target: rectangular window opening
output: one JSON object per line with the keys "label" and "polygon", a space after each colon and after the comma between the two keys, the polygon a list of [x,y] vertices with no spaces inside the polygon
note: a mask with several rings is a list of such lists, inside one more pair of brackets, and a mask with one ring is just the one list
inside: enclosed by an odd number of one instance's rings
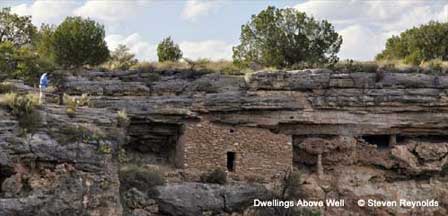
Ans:
{"label": "rectangular window opening", "polygon": [[227,152],[227,167],[228,171],[233,172],[235,170],[235,166],[236,154],[235,152]]}

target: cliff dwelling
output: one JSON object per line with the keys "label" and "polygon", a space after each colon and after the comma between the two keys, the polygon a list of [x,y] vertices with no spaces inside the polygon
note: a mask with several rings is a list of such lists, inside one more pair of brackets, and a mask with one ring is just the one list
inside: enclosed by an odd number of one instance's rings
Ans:
{"label": "cliff dwelling", "polygon": [[[72,209],[83,216],[82,193],[72,193],[91,187],[90,196],[97,200],[133,199],[137,194],[136,190],[116,187],[134,182],[138,185],[159,179],[152,171],[156,170],[167,182],[155,188],[160,196],[150,203],[163,203],[157,207],[163,213],[185,208],[184,203],[170,203],[173,208],[163,205],[180,199],[191,201],[198,210],[189,215],[200,215],[201,211],[216,208],[203,201],[219,199],[222,204],[217,209],[224,209],[234,192],[245,196],[253,194],[244,201],[260,197],[258,186],[282,180],[286,170],[293,170],[300,173],[300,186],[304,192],[304,199],[324,200],[329,197],[353,200],[376,197],[387,200],[396,199],[398,193],[402,199],[436,199],[442,203],[447,196],[448,160],[448,117],[446,113],[446,89],[439,86],[448,86],[448,76],[386,72],[379,86],[373,73],[338,73],[325,70],[258,72],[248,78],[223,75],[199,75],[193,78],[185,75],[161,74],[161,79],[147,84],[135,72],[111,73],[90,73],[76,80],[68,80],[66,94],[79,96],[80,89],[91,97],[88,107],[79,107],[74,118],[66,115],[64,106],[51,104],[38,110],[45,113],[47,126],[28,140],[19,136],[16,121],[12,115],[5,115],[0,140],[2,152],[8,155],[7,160],[0,153],[0,161],[16,161],[27,160],[57,161],[54,169],[40,168],[30,176],[30,190],[23,194],[42,194],[42,185],[54,195],[47,195],[48,202],[70,198],[59,206],[75,203]],[[112,139],[98,140],[87,139],[62,143],[52,137],[53,131],[67,133],[59,130],[68,123],[82,125],[89,123]],[[216,168],[224,170],[227,183],[223,185],[202,181],[202,175],[211,175]],[[370,209],[350,208],[346,211],[337,208],[328,210],[330,215],[369,214]],[[12,174],[12,163],[0,166],[0,184],[7,185]],[[129,127],[118,127],[117,115],[120,110],[126,110],[129,116]],[[400,208],[393,211],[397,215],[407,215],[412,209]],[[110,201],[107,209],[114,209],[119,202]],[[441,210],[441,215],[446,215],[445,208],[433,208],[433,212]],[[125,150],[126,160],[120,161],[121,150]],[[134,181],[136,176],[145,176],[144,181]],[[200,86],[207,82],[209,93]],[[46,186],[55,180],[56,188]],[[125,206],[130,209],[140,209],[140,206]],[[101,88],[102,95],[97,95],[97,88]],[[124,175],[132,170],[135,175]],[[1,191],[0,196],[4,196],[7,191]],[[440,79],[436,86],[433,79]],[[105,145],[111,148],[98,148]],[[165,92],[177,92],[171,95]],[[116,87],[119,82],[120,92]]]}
{"label": "cliff dwelling", "polygon": [[180,124],[170,124],[154,122],[143,118],[136,118],[132,118],[128,127],[129,142],[124,147],[131,160],[137,163],[158,164],[166,165],[174,167],[176,164],[176,149],[179,138],[182,132],[182,128]]}
{"label": "cliff dwelling", "polygon": [[208,171],[216,168],[220,168],[227,171],[232,175],[243,177],[256,176],[264,177],[268,179],[289,169],[292,165],[292,144],[288,135],[280,134],[276,134],[267,129],[248,127],[234,127],[227,125],[213,123],[204,119],[203,121],[192,121],[186,123],[185,130],[180,140],[181,150],[180,154],[181,167],[187,169],[195,169],[203,171]]}
{"label": "cliff dwelling", "polygon": [[380,149],[386,149],[396,144],[396,136],[394,135],[387,135],[379,134],[377,135],[364,135],[360,137],[364,140],[364,141],[368,143],[376,146]]}

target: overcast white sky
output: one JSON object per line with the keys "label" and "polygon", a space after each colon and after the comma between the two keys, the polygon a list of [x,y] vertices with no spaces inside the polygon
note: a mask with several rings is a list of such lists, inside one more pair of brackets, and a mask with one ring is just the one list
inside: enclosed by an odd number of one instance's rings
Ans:
{"label": "overcast white sky", "polygon": [[26,0],[12,1],[0,1],[0,7],[11,7],[14,12],[23,15],[32,15],[33,23],[39,26],[43,23],[58,24],[67,16],[78,16],[89,17],[103,23],[106,28],[108,46],[113,49],[120,43],[129,46],[140,60],[156,60],[156,44],[167,36],[171,36],[179,44],[185,56],[193,59],[203,57],[214,59],[231,59],[232,47],[238,43],[241,25],[249,21],[251,15],[256,13],[270,5],[278,7],[292,7],[311,15],[319,19],[326,19],[333,23],[336,29],[343,37],[343,43],[339,55],[341,59],[371,60],[379,52],[383,49],[387,38],[408,28],[425,23],[431,20],[448,21],[448,0],[422,1],[413,0],[399,1],[357,1],[353,0],[305,1],[282,0],[272,1],[255,0],[237,1],[204,1],[194,0],[190,1],[172,0],[112,0],[78,1],[40,0],[32,1]]}

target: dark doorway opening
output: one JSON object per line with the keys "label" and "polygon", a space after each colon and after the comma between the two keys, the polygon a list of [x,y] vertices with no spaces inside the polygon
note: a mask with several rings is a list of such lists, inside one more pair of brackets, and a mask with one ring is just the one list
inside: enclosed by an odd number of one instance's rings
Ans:
{"label": "dark doorway opening", "polygon": [[405,139],[409,138],[401,135],[396,135],[396,141],[397,143],[401,143],[405,141],[407,140]]}
{"label": "dark doorway opening", "polygon": [[228,171],[233,172],[235,170],[235,166],[236,154],[235,152],[227,152],[227,167]]}
{"label": "dark doorway opening", "polygon": [[15,174],[13,168],[9,166],[1,165],[0,166],[0,196],[1,198],[1,194],[3,191],[2,192],[1,187],[4,181],[8,178]]}
{"label": "dark doorway opening", "polygon": [[379,148],[388,148],[390,144],[389,142],[390,140],[390,135],[366,135],[362,136],[362,139],[368,143],[371,144],[375,145]]}
{"label": "dark doorway opening", "polygon": [[178,124],[154,122],[143,118],[132,118],[128,130],[129,139],[128,143],[124,146],[129,162],[140,164],[162,164],[171,166],[175,166],[176,154],[176,149],[178,142],[178,140],[182,133],[182,125]]}

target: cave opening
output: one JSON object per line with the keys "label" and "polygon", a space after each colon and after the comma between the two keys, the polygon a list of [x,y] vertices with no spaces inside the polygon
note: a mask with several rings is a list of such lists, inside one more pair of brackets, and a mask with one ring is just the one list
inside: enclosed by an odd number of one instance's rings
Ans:
{"label": "cave opening", "polygon": [[379,148],[382,149],[388,148],[390,147],[391,135],[365,135],[361,137],[363,140],[370,144],[375,145]]}
{"label": "cave opening", "polygon": [[127,156],[132,163],[143,164],[153,164],[175,166],[176,164],[176,150],[179,138],[182,133],[182,125],[171,123],[152,122],[144,119],[136,119],[132,119],[128,128],[129,142],[124,146]]}
{"label": "cave opening", "polygon": [[13,168],[9,166],[0,164],[0,196],[3,193],[2,188],[3,182],[8,178],[14,175],[15,173]]}
{"label": "cave opening", "polygon": [[430,134],[426,135],[416,135],[414,139],[422,141],[435,143],[448,142],[448,135],[436,134]]}
{"label": "cave opening", "polygon": [[396,135],[396,142],[398,143],[402,143],[406,141],[408,137],[401,135]]}

